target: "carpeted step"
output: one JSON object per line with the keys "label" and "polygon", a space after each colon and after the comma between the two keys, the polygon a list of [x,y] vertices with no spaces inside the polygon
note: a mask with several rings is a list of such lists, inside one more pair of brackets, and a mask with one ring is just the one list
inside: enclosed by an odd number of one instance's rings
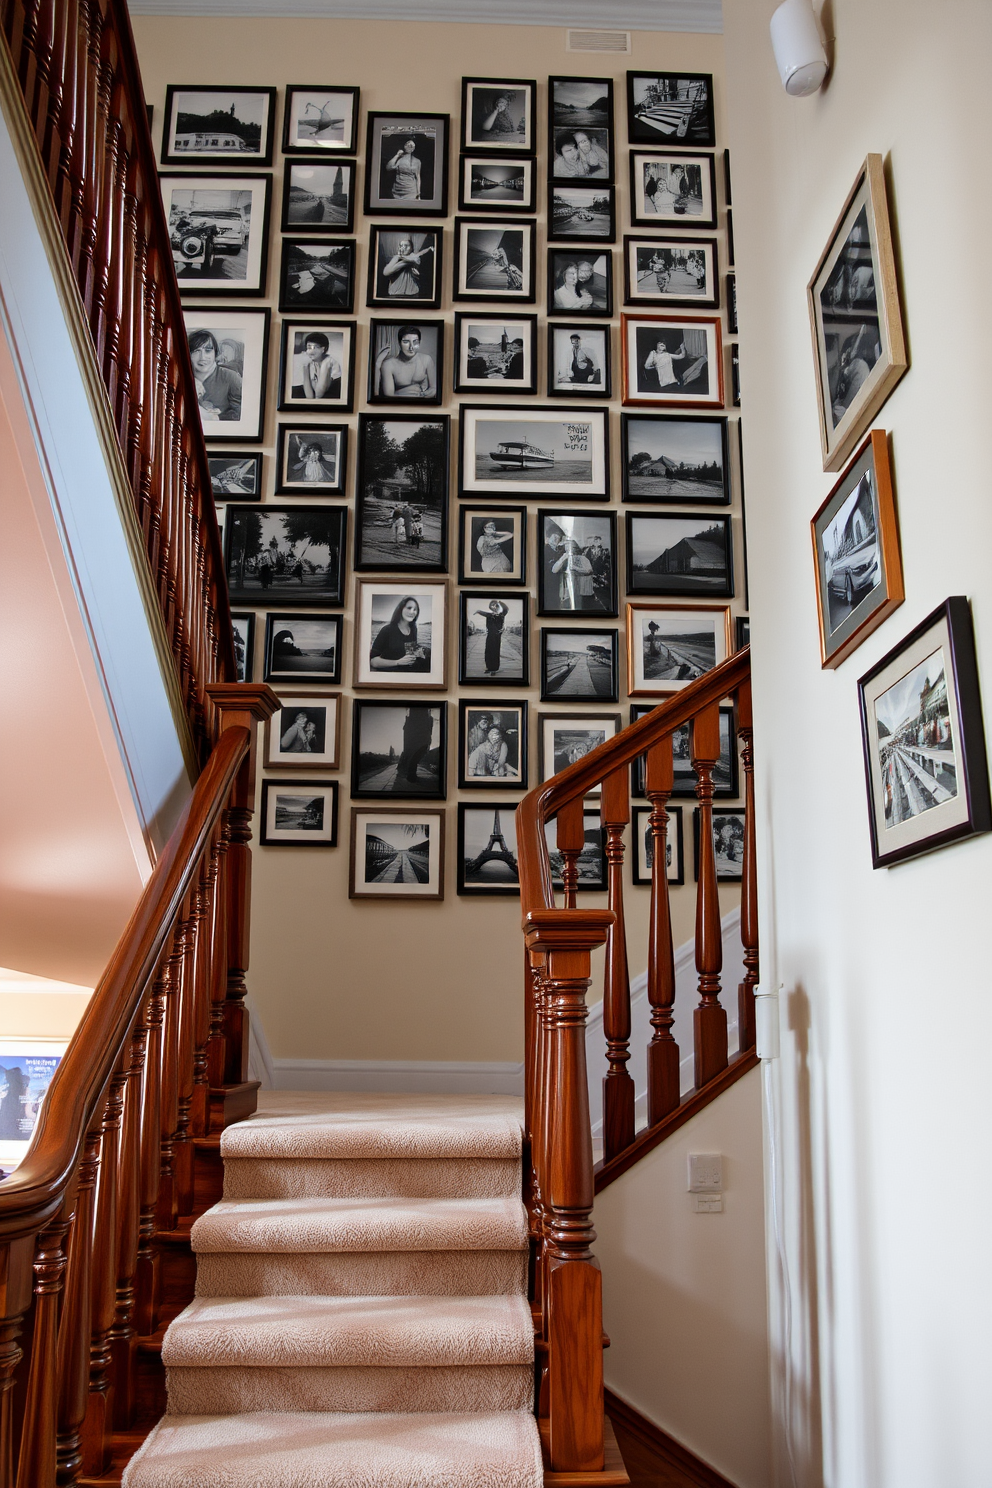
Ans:
{"label": "carpeted step", "polygon": [[421,1198],[519,1196],[521,1184],[520,1158],[403,1159],[232,1157],[224,1158],[224,1198],[228,1200],[323,1197],[360,1198],[398,1197]]}
{"label": "carpeted step", "polygon": [[476,1413],[482,1411],[515,1411],[532,1408],[534,1399],[534,1365],[410,1366],[365,1368],[357,1365],[326,1367],[268,1367],[242,1366],[199,1368],[170,1366],[167,1372],[168,1411],[173,1416],[202,1414],[223,1415],[271,1410],[285,1412],[375,1412]]}
{"label": "carpeted step", "polygon": [[527,1279],[527,1251],[517,1248],[509,1250],[387,1252],[250,1253],[200,1252],[197,1257],[196,1292],[198,1296],[228,1297],[288,1295],[307,1296],[484,1296],[525,1292]]}
{"label": "carpeted step", "polygon": [[166,1416],[154,1429],[124,1473],[123,1488],[301,1488],[493,1488],[542,1488],[543,1474],[539,1435],[533,1414],[513,1411],[470,1414],[376,1414],[276,1413],[267,1411],[234,1416]]}

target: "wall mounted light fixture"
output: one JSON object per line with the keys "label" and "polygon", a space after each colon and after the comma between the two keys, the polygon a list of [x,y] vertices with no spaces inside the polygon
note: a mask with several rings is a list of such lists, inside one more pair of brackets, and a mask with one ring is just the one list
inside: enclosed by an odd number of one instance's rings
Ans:
{"label": "wall mounted light fixture", "polygon": [[776,62],[785,89],[791,96],[806,96],[815,92],[822,86],[829,68],[810,0],[785,0],[773,13],[770,24],[771,38]]}

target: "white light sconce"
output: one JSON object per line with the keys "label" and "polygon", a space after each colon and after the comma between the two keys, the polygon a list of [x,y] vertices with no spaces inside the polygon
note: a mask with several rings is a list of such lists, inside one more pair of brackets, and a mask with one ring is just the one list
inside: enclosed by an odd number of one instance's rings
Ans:
{"label": "white light sconce", "polygon": [[776,62],[785,90],[792,96],[802,97],[815,93],[822,85],[828,72],[828,64],[810,0],[784,0],[773,13],[770,24],[771,38]]}

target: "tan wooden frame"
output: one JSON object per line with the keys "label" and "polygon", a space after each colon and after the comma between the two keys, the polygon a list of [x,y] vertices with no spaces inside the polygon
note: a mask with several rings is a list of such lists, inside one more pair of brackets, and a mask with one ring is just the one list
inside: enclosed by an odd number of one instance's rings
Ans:
{"label": "tan wooden frame", "polygon": [[[722,410],[725,406],[724,360],[721,315],[700,316],[687,313],[680,314],[656,315],[637,312],[621,315],[622,357],[622,402],[623,406],[657,408],[693,408],[714,411]],[[715,346],[711,369],[716,380],[716,386],[712,395],[690,395],[682,398],[662,395],[650,397],[639,394],[636,387],[631,387],[629,372],[630,323],[637,325],[650,324],[677,326],[698,326],[713,331]]]}
{"label": "tan wooden frame", "polygon": [[[444,897],[445,845],[445,809],[436,807],[422,807],[414,801],[407,809],[378,807],[373,801],[351,806],[351,823],[349,865],[349,899],[386,899],[407,903],[419,900],[432,902],[441,901]],[[356,857],[358,820],[359,816],[400,817],[438,817],[438,829],[437,892],[423,893],[386,893],[368,888],[356,888]]]}
{"label": "tan wooden frame", "polygon": [[722,660],[728,660],[734,650],[730,604],[696,604],[686,601],[628,601],[625,608],[625,629],[627,668],[627,689],[629,698],[644,697],[662,698],[682,690],[689,685],[688,681],[653,689],[635,687],[632,616],[639,611],[721,613],[724,619],[726,654]]}
{"label": "tan wooden frame", "polygon": [[[449,638],[448,633],[449,585],[445,577],[432,574],[421,577],[417,570],[411,570],[409,574],[381,579],[357,578],[353,610],[354,652],[352,689],[358,691],[371,689],[387,692],[398,690],[447,691]],[[363,593],[366,588],[383,589],[394,588],[398,593],[438,588],[442,592],[441,681],[424,681],[417,679],[421,674],[396,673],[378,674],[367,680],[360,680],[362,676],[361,658]],[[432,630],[432,655],[435,650]]]}
{"label": "tan wooden frame", "polygon": [[290,689],[279,694],[280,710],[293,706],[300,700],[328,705],[333,704],[334,714],[332,742],[332,751],[329,758],[326,747],[323,755],[303,754],[290,759],[273,750],[278,738],[274,715],[267,721],[263,765],[265,769],[335,770],[340,768],[341,715],[341,692],[318,692],[307,689]]}

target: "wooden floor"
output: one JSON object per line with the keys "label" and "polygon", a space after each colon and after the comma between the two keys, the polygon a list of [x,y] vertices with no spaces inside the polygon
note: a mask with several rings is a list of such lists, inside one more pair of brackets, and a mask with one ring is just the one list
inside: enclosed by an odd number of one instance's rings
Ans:
{"label": "wooden floor", "polygon": [[607,1389],[606,1396],[606,1413],[613,1426],[616,1440],[629,1476],[631,1488],[736,1488],[733,1484],[622,1400]]}

